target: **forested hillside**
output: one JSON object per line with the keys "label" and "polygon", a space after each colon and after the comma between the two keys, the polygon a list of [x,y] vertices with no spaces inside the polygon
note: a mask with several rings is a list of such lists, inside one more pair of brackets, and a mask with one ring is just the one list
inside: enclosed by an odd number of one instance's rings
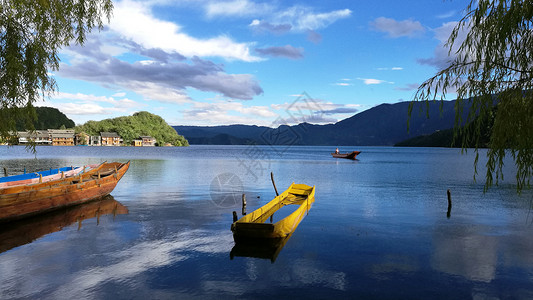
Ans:
{"label": "forested hillside", "polygon": [[162,146],[169,143],[175,146],[188,146],[189,144],[187,140],[176,132],[163,118],[145,111],[135,113],[131,116],[124,116],[111,119],[107,119],[100,121],[89,121],[82,125],[75,128],[76,132],[84,132],[90,135],[98,135],[102,132],[117,132],[123,139],[125,144],[129,144],[135,139],[137,139],[141,136],[149,136],[154,137],[157,141],[157,145]]}
{"label": "forested hillside", "polygon": [[[74,121],[70,119],[64,114],[55,108],[49,107],[35,107],[36,115],[36,119],[33,123],[35,130],[59,129],[63,127],[66,128],[73,128],[75,125]],[[17,125],[17,130],[22,131],[26,129],[24,125],[20,121]]]}

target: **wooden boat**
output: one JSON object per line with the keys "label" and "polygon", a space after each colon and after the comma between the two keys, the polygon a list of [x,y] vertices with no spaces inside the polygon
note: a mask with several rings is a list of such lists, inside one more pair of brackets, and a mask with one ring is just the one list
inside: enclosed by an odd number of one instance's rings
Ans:
{"label": "wooden boat", "polygon": [[0,253],[32,242],[37,239],[51,233],[60,231],[65,227],[77,222],[79,229],[83,220],[97,218],[97,224],[99,224],[99,218],[104,215],[111,215],[128,214],[128,209],[110,195],[98,200],[86,203],[61,209],[5,224],[2,224],[0,231]]}
{"label": "wooden boat", "polygon": [[85,170],[88,168],[93,168],[97,165],[88,165],[84,167],[65,167],[56,169],[52,169],[36,172],[28,173],[17,175],[8,176],[0,178],[0,188],[11,186],[30,184],[34,183],[43,182],[59,179],[62,177],[69,177],[74,176]]}
{"label": "wooden boat", "polygon": [[[315,186],[311,187],[304,184],[298,184],[292,183],[289,188],[271,201],[262,207],[234,222],[231,227],[235,242],[257,239],[281,239],[291,234],[297,227],[308,212],[314,200],[315,190]],[[288,205],[298,205],[297,209],[286,217],[275,223],[265,223],[271,216],[281,208]]]}
{"label": "wooden boat", "polygon": [[357,155],[361,153],[361,151],[353,151],[350,153],[331,153],[331,155],[335,158],[343,158],[355,160],[357,156]]}
{"label": "wooden boat", "polygon": [[0,222],[10,221],[71,205],[75,205],[102,198],[110,193],[129,168],[130,162],[125,163],[103,163],[95,168],[73,177],[66,177],[46,182],[24,185],[2,188],[0,188]]}

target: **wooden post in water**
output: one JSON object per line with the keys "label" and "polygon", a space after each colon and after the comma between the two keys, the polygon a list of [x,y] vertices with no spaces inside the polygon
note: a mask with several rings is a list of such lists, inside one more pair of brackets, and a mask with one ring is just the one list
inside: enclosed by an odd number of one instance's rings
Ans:
{"label": "wooden post in water", "polygon": [[451,216],[452,203],[451,196],[451,192],[448,188],[447,193],[448,203],[447,218],[450,218]]}
{"label": "wooden post in water", "polygon": [[236,222],[238,219],[237,212],[235,211],[233,211],[233,222]]}
{"label": "wooden post in water", "polygon": [[242,195],[242,214],[243,216],[246,215],[246,197],[244,193]]}
{"label": "wooden post in water", "polygon": [[276,196],[279,196],[278,190],[277,190],[274,179],[273,172],[271,172],[271,178],[276,194]]}

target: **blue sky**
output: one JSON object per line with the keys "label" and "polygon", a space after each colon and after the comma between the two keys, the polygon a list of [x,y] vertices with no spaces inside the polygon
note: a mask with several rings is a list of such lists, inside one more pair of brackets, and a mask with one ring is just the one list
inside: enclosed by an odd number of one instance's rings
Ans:
{"label": "blue sky", "polygon": [[[453,27],[461,17],[468,1],[417,0],[401,1],[270,1],[266,2],[247,0],[221,1],[199,0],[171,1],[128,1],[114,1],[113,17],[103,31],[91,33],[83,47],[77,46],[62,49],[60,70],[53,72],[58,84],[58,91],[50,98],[35,105],[56,107],[77,123],[129,115],[143,110],[162,116],[170,125],[215,125],[240,124],[276,126],[282,123],[291,124],[306,121],[317,124],[333,123],[380,104],[411,100],[419,84],[435,74],[449,59],[443,46]],[[304,110],[310,113],[304,114],[290,113]]]}

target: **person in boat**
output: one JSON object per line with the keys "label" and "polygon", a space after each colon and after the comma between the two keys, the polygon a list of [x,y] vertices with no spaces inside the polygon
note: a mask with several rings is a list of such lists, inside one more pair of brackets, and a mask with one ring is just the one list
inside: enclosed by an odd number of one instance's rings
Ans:
{"label": "person in boat", "polygon": [[337,148],[336,147],[335,154],[339,154],[339,149]]}

